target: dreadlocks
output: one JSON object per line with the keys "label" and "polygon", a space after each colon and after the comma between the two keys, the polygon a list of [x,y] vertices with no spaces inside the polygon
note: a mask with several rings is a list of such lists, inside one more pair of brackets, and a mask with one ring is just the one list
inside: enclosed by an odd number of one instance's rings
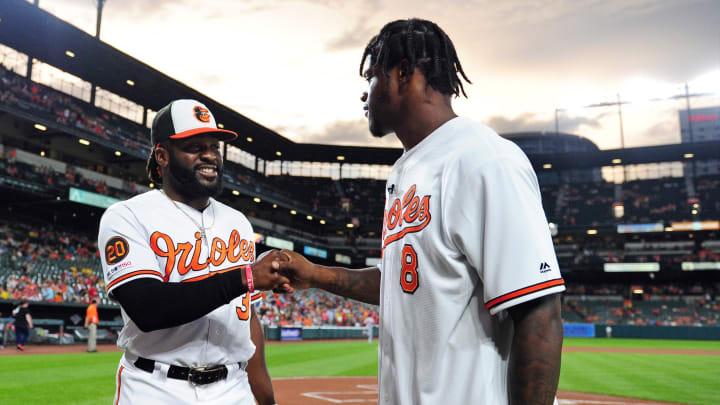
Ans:
{"label": "dreadlocks", "polygon": [[[148,158],[146,165],[146,169],[148,176],[149,180],[159,186],[162,184],[162,177],[159,166],[156,159],[155,154],[155,148],[153,148]],[[157,145],[160,146],[166,146],[163,142]]]}
{"label": "dreadlocks", "polygon": [[385,25],[377,36],[372,38],[365,49],[360,64],[360,74],[363,75],[363,66],[367,57],[371,56],[372,65],[381,67],[384,74],[404,60],[409,64],[409,74],[413,73],[416,66],[420,68],[432,88],[444,94],[449,95],[453,94],[457,97],[461,94],[467,98],[463,85],[458,74],[459,73],[466,82],[471,83],[462,68],[451,40],[439,26],[429,20],[413,19],[393,21]]}

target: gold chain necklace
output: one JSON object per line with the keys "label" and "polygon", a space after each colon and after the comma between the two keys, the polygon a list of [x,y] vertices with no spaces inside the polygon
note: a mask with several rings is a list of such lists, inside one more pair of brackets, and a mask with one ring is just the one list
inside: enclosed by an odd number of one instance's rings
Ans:
{"label": "gold chain necklace", "polygon": [[162,194],[181,212],[199,229],[203,241],[207,246],[208,244],[206,235],[206,231],[208,231],[214,226],[216,217],[214,210],[214,204],[212,204],[212,201],[209,202],[212,212],[213,219],[211,224],[207,227],[204,226],[204,216],[201,211],[201,222],[200,224],[194,219],[186,212],[171,198],[161,189]]}

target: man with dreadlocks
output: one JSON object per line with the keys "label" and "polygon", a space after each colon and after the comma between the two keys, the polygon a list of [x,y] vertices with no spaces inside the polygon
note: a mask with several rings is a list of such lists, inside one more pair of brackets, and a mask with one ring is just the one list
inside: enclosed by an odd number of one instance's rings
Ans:
{"label": "man with dreadlocks", "polygon": [[221,192],[223,161],[218,142],[233,140],[237,133],[218,128],[211,112],[199,101],[183,99],[173,101],[157,113],[151,128],[152,151],[147,166],[149,176],[160,188],[115,204],[108,208],[101,219],[98,241],[104,252],[101,258],[108,295],[120,304],[124,325],[118,336],[118,347],[124,351],[116,377],[117,388],[114,404],[233,404],[238,405],[274,405],[274,393],[265,362],[262,329],[252,305],[261,294],[258,290],[287,288],[288,279],[278,273],[278,261],[288,259],[276,250],[256,259],[253,228],[243,214],[214,199]]}
{"label": "man with dreadlocks", "polygon": [[382,261],[379,266],[358,270],[318,266],[290,251],[291,260],[280,264],[295,288],[317,287],[347,297],[380,305],[379,404],[388,405],[486,404],[553,404],[558,383],[563,330],[560,314],[559,293],[565,290],[541,202],[537,179],[525,154],[516,146],[485,126],[455,115],[451,105],[451,96],[466,95],[460,77],[469,83],[449,37],[431,21],[413,19],[390,22],[369,43],[361,59],[361,73],[369,83],[362,97],[371,133],[379,138],[393,131],[406,149],[394,166],[388,180],[382,242]]}

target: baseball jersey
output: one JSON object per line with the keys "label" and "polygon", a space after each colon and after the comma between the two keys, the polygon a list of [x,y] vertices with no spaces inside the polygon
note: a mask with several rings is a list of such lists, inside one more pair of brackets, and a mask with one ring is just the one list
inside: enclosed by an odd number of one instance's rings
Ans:
{"label": "baseball jersey", "polygon": [[[100,222],[98,246],[102,249],[101,259],[107,291],[111,298],[114,289],[132,280],[147,277],[166,282],[191,282],[201,280],[218,273],[236,270],[255,261],[254,234],[250,223],[243,214],[211,198],[210,205],[202,212],[179,202],[174,203],[161,191],[153,190],[113,205],[106,210]],[[121,308],[124,325],[118,336],[118,347],[139,356],[169,364],[190,367],[235,363],[248,360],[254,353],[255,347],[250,338],[251,299],[262,296],[260,292],[251,295],[246,293],[196,320],[179,326],[147,332],[142,332]],[[197,224],[207,226],[204,240]]]}
{"label": "baseball jersey", "polygon": [[515,144],[502,138],[488,127],[463,118],[456,118],[447,122],[401,156],[395,164],[387,181],[381,271],[379,382],[380,388],[379,403],[385,405],[488,404],[507,405],[507,369],[514,326],[506,308],[546,295],[565,290],[543,209],[536,176],[526,156]]}

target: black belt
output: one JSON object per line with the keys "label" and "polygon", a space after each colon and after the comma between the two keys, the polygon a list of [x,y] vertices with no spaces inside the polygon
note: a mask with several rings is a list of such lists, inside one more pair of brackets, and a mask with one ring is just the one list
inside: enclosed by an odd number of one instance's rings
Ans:
{"label": "black belt", "polygon": [[[171,365],[168,370],[167,377],[187,381],[194,385],[203,385],[215,382],[227,378],[228,370],[225,365],[220,365],[209,368],[193,368]],[[154,372],[155,361],[140,357],[133,363],[137,368],[150,373]],[[240,368],[244,369],[247,364],[243,362],[239,363]]]}

